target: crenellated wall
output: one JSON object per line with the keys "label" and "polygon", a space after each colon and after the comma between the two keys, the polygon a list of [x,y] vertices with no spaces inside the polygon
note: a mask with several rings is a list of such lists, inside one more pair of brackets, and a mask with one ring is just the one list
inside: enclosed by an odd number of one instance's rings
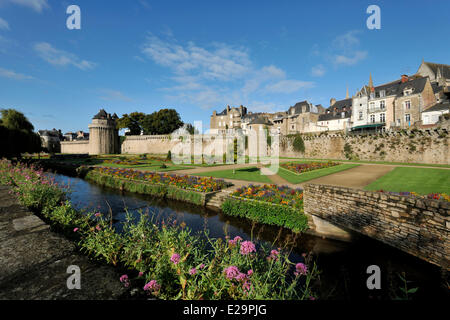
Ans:
{"label": "crenellated wall", "polygon": [[[309,135],[303,135],[305,153],[295,151],[292,144],[294,137],[280,136],[280,157],[287,157],[321,159],[343,159],[402,162],[409,163],[450,164],[450,151],[449,146],[450,136],[445,129],[438,130],[421,130],[369,135],[346,135],[341,133]],[[177,140],[171,140],[168,135],[162,136],[127,136],[122,145],[122,153],[135,154],[165,154],[177,144]],[[211,140],[211,136],[207,136],[203,144],[203,148],[212,147],[215,142]],[[220,147],[225,154],[225,143]],[[194,154],[194,149],[192,145],[190,153]]]}

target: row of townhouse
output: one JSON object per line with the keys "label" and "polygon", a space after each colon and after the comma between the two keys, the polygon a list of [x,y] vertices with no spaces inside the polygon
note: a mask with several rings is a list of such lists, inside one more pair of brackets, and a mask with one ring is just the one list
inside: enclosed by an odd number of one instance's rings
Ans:
{"label": "row of townhouse", "polygon": [[450,66],[423,61],[416,74],[412,76],[402,75],[400,79],[377,86],[373,85],[372,75],[370,76],[368,85],[363,86],[353,97],[349,97],[348,91],[345,99],[341,100],[331,99],[329,108],[325,108],[321,105],[315,105],[307,101],[299,102],[284,112],[268,113],[256,113],[248,112],[246,107],[242,106],[235,108],[229,106],[220,113],[214,112],[211,118],[210,129],[212,133],[220,133],[232,129],[242,129],[244,132],[249,129],[257,130],[265,128],[275,129],[280,133],[285,135],[299,133],[314,133],[328,131],[360,132],[375,131],[389,131],[414,127],[423,127],[435,125],[441,115],[450,111]]}

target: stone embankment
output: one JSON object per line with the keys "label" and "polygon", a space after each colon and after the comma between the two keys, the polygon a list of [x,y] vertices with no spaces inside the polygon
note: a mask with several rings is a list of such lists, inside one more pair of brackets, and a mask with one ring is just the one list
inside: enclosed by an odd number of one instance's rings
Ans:
{"label": "stone embankment", "polygon": [[[119,281],[120,274],[112,267],[97,264],[77,252],[74,243],[51,231],[50,227],[20,204],[14,195],[10,193],[10,187],[0,186],[0,299],[7,300],[13,299],[40,300],[66,299],[75,300],[94,300],[118,299],[126,294],[126,290]],[[67,280],[73,273],[67,273],[68,266],[78,266],[81,271],[81,289],[67,289]]]}
{"label": "stone embankment", "polygon": [[440,267],[445,270],[450,270],[450,202],[381,193],[327,185],[306,184],[304,188],[304,208],[305,214],[320,218],[340,227],[352,230],[383,242]]}

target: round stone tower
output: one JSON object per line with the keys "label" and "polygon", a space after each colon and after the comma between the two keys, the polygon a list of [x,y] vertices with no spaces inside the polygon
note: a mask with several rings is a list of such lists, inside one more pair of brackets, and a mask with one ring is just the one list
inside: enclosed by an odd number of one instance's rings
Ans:
{"label": "round stone tower", "polygon": [[115,154],[120,153],[119,147],[120,148],[118,131],[116,128],[116,122],[118,118],[116,114],[112,116],[103,109],[101,109],[99,113],[93,117],[92,123],[89,126],[89,154],[93,155],[106,154]]}

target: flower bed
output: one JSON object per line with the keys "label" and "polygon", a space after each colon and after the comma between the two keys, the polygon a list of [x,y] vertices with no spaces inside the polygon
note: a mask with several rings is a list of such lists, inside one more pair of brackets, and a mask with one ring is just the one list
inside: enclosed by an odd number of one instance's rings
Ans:
{"label": "flower bed", "polygon": [[250,185],[247,187],[243,187],[236,190],[222,205],[223,212],[229,215],[243,217],[262,223],[280,226],[293,230],[295,232],[304,232],[308,227],[308,219],[303,213],[303,192],[299,189],[292,189],[286,186],[269,185],[259,186]]}
{"label": "flower bed", "polygon": [[301,210],[303,209],[303,191],[300,189],[293,189],[286,186],[269,185],[257,186],[251,184],[247,187],[243,187],[239,188],[234,192],[233,191],[232,196],[239,197],[273,203],[275,204],[286,205]]}
{"label": "flower bed", "polygon": [[184,189],[190,189],[202,192],[209,192],[218,191],[229,186],[230,185],[223,180],[219,180],[205,177],[204,178],[185,175],[183,176],[172,174],[152,172],[146,172],[129,169],[110,168],[104,167],[100,167],[93,170],[105,175],[113,177],[146,182],[153,184],[161,184],[175,186]]}
{"label": "flower bed", "polygon": [[321,162],[299,163],[291,162],[285,163],[281,163],[281,167],[285,169],[293,172],[297,174],[299,174],[315,170],[327,168],[335,166],[340,165],[340,163],[334,162],[328,161],[330,162]]}
{"label": "flower bed", "polygon": [[444,193],[433,193],[426,195],[421,195],[415,192],[393,192],[382,190],[377,190],[377,192],[385,193],[393,195],[405,196],[408,197],[416,197],[420,198],[437,200],[446,201],[450,202],[450,195],[448,195]]}
{"label": "flower bed", "polygon": [[209,238],[206,232],[198,237],[182,224],[177,226],[175,221],[158,226],[150,222],[146,215],[142,215],[139,223],[133,223],[132,217],[128,216],[121,233],[117,233],[107,217],[103,217],[100,213],[81,214],[74,209],[69,201],[64,201],[65,193],[39,170],[21,165],[15,166],[0,160],[0,184],[10,184],[22,204],[38,210],[58,230],[62,230],[71,237],[76,240],[80,249],[99,260],[129,270],[118,279],[124,286],[137,288],[140,294],[165,299],[209,300],[214,299],[274,299],[279,300],[316,298],[310,286],[317,274],[316,266],[308,257],[296,263],[291,262],[289,258],[289,248],[285,247],[277,250],[237,237],[233,239]]}

